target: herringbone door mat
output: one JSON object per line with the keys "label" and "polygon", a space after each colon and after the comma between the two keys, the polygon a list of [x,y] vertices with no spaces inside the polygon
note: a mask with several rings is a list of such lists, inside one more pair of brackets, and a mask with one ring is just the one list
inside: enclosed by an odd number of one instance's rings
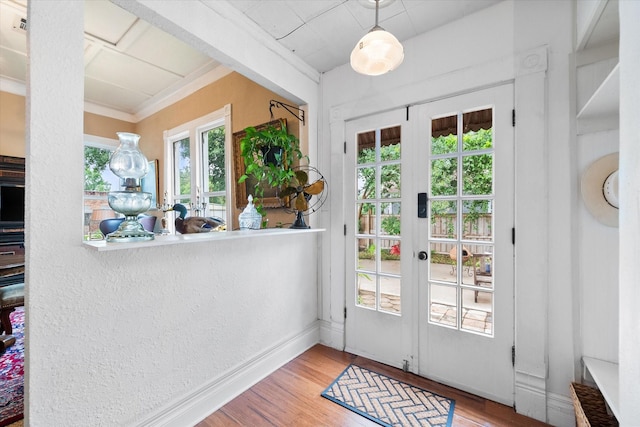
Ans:
{"label": "herringbone door mat", "polygon": [[383,426],[442,426],[450,427],[453,417],[455,401],[364,368],[351,364],[322,394],[322,396],[371,420]]}

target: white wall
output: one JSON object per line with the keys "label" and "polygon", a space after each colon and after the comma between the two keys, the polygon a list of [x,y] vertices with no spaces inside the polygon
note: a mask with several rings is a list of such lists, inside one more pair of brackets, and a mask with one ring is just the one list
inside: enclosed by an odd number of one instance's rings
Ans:
{"label": "white wall", "polygon": [[[576,279],[574,248],[577,244],[573,228],[577,199],[575,146],[571,123],[570,56],[572,49],[572,3],[564,2],[507,1],[405,42],[405,61],[397,70],[381,77],[364,77],[357,74],[346,65],[326,73],[322,81],[321,140],[332,142],[323,152],[324,160],[331,165],[330,182],[341,182],[343,171],[344,120],[422,102],[508,80],[515,80],[517,121],[516,132],[516,250],[518,258],[516,262],[516,403],[519,412],[560,425],[570,425],[574,419],[567,388],[574,376],[573,321],[573,289]],[[340,349],[342,345],[344,286],[344,238],[341,230],[332,229],[330,243],[331,268],[324,268],[323,297],[323,340]],[[332,188],[331,224],[344,224],[342,189]]]}
{"label": "white wall", "polygon": [[640,324],[640,311],[637,306],[640,299],[640,281],[638,277],[638,261],[640,254],[640,123],[640,79],[640,27],[637,22],[640,17],[640,1],[622,0],[620,4],[620,59],[621,63],[620,74],[621,93],[620,98],[620,191],[621,195],[620,222],[620,240],[619,339],[620,405],[622,416],[620,426],[631,426],[638,425],[640,418]]}
{"label": "white wall", "polygon": [[[599,222],[588,211],[581,197],[579,197],[579,208],[578,249],[580,262],[578,272],[580,303],[579,341],[581,345],[579,356],[587,356],[618,363],[618,270],[619,250],[618,227],[609,227]],[[582,135],[578,137],[578,155],[579,179],[589,165],[601,157],[619,151],[619,130],[611,130]]]}
{"label": "white wall", "polygon": [[[183,411],[180,423],[199,418],[239,390],[220,385],[234,376],[240,366],[255,371],[256,365],[263,365],[263,372],[254,373],[253,381],[271,367],[269,360],[281,363],[318,340],[317,325],[316,234],[198,243],[99,253],[82,245],[83,115],[83,2],[35,0],[29,1],[29,65],[27,91],[27,147],[26,246],[27,250],[26,299],[27,331],[25,420],[31,426],[161,425],[174,411]],[[299,98],[313,91],[314,83],[300,76],[295,83]],[[290,75],[299,73],[280,64]],[[188,3],[179,3],[178,7],[188,9]],[[201,21],[196,28],[208,25]]]}

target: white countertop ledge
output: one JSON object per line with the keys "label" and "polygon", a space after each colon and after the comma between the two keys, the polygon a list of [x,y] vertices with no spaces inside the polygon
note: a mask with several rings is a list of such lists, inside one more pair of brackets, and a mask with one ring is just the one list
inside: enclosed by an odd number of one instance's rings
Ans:
{"label": "white countertop ledge", "polygon": [[83,245],[88,248],[101,252],[106,251],[112,251],[171,245],[216,241],[220,241],[275,236],[294,235],[323,232],[326,229],[300,229],[278,228],[269,228],[271,229],[251,230],[243,230],[220,232],[199,233],[195,234],[156,235],[154,240],[137,242],[106,242],[105,240],[83,241]]}

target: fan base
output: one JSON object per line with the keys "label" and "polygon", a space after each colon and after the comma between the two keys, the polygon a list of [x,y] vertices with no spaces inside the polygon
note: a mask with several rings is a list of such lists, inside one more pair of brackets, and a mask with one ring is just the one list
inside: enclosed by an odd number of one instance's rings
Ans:
{"label": "fan base", "polygon": [[310,226],[309,226],[305,223],[303,213],[302,211],[298,211],[296,215],[296,219],[294,223],[289,227],[292,229],[310,229]]}

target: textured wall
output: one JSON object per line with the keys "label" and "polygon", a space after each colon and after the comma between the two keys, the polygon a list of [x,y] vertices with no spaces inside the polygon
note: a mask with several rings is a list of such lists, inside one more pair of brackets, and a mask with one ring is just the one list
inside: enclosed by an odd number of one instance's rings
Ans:
{"label": "textured wall", "polygon": [[303,331],[317,318],[316,234],[215,242],[207,242],[100,253],[81,245],[82,216],[81,209],[83,162],[83,2],[34,0],[29,2],[30,39],[30,68],[27,104],[27,197],[26,238],[27,252],[26,299],[27,327],[26,422],[33,426],[118,426],[138,423],[150,414],[219,378],[226,371]]}

